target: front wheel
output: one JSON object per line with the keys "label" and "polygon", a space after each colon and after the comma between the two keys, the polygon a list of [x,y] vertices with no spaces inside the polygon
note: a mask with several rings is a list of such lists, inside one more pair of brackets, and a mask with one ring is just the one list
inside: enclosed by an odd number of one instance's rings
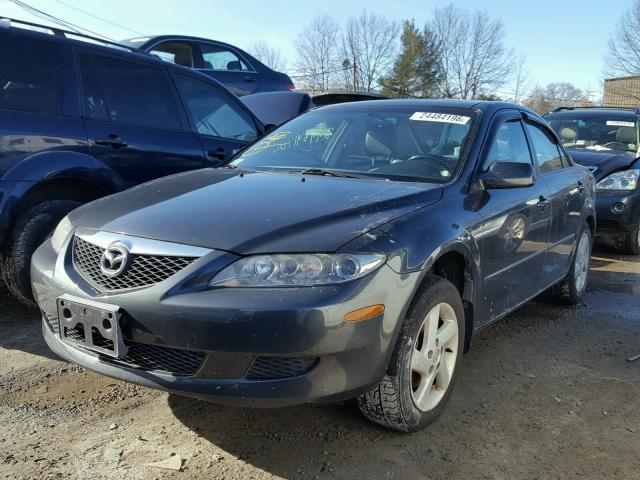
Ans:
{"label": "front wheel", "polygon": [[435,420],[441,413],[450,395],[456,379],[464,344],[465,321],[462,301],[456,287],[446,280],[430,275],[422,285],[403,323],[386,375],[378,386],[358,398],[359,408],[368,419],[391,429],[406,432],[419,430]]}

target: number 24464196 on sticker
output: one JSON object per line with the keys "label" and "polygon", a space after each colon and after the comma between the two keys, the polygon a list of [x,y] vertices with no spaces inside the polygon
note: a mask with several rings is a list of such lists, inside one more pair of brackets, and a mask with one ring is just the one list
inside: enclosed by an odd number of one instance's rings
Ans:
{"label": "number 24464196 on sticker", "polygon": [[414,112],[410,118],[411,120],[457,124],[462,125],[466,125],[469,121],[471,117],[453,114],[440,113],[434,112]]}

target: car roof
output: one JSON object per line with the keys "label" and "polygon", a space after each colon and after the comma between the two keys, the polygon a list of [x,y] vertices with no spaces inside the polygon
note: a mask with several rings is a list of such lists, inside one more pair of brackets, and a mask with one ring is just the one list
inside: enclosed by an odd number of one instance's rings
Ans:
{"label": "car roof", "polygon": [[[91,50],[117,56],[128,57],[134,57],[136,61],[140,61],[157,65],[180,74],[194,77],[207,82],[215,84],[220,88],[229,92],[229,94],[235,96],[229,89],[215,79],[205,74],[193,69],[164,61],[157,57],[137,48],[112,42],[106,41],[102,44],[100,39],[79,34],[77,38],[58,34],[55,33],[56,29],[53,27],[41,26],[42,30],[52,30],[54,33],[48,33],[44,31],[35,30],[13,25],[9,27],[0,29],[0,33],[5,32],[9,32],[13,34],[36,37],[80,47],[85,50]],[[74,32],[64,32],[68,34],[74,35]]]}
{"label": "car roof", "polygon": [[215,39],[182,35],[174,35],[162,34],[164,35],[148,36],[143,36],[128,38],[121,41],[125,44],[139,43],[141,48],[142,47],[150,43],[155,43],[160,41],[169,40],[198,41],[201,42],[213,42],[233,49],[240,50],[245,54],[244,50],[234,45],[221,41]]}
{"label": "car roof", "polygon": [[536,118],[540,118],[540,116],[534,112],[523,106],[501,101],[486,101],[474,100],[452,99],[380,99],[376,100],[366,100],[358,102],[342,103],[324,106],[317,109],[322,110],[329,109],[334,110],[367,107],[378,108],[382,105],[387,106],[392,106],[435,107],[444,107],[470,109],[474,109],[479,110],[484,113],[493,113],[499,110],[506,109],[516,109],[524,112]]}
{"label": "car roof", "polygon": [[582,118],[596,117],[600,117],[604,115],[608,116],[612,116],[614,115],[635,118],[637,113],[633,110],[610,108],[596,108],[592,109],[586,108],[582,108],[578,109],[568,109],[555,112],[551,112],[544,115],[545,119],[551,117],[558,118],[567,117],[574,118],[578,116]]}

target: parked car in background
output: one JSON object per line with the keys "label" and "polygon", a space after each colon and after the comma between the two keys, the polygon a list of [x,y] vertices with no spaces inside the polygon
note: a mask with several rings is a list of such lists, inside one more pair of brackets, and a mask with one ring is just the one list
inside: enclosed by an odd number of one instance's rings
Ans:
{"label": "parked car in background", "polygon": [[592,171],[597,181],[597,238],[601,241],[616,246],[624,253],[640,256],[640,161],[638,153],[640,149],[640,134],[638,118],[640,111],[608,108],[581,108],[563,107],[555,110],[545,116],[572,158]]}
{"label": "parked car in background", "polygon": [[[148,54],[73,33],[13,20],[0,27],[0,236],[2,277],[13,294],[24,303],[32,303],[29,268],[31,254],[69,211],[86,202],[165,175],[220,164],[264,132],[264,126],[230,91],[213,79],[199,72],[161,61]],[[19,27],[39,28],[42,32]]]}
{"label": "parked car in background", "polygon": [[412,432],[433,421],[442,412],[459,372],[461,356],[473,333],[489,325],[549,288],[561,300],[575,305],[585,293],[595,220],[594,176],[570,160],[544,120],[531,111],[507,103],[445,100],[389,100],[338,104],[315,109],[297,117],[244,149],[224,168],[208,169],[157,180],[84,206],[69,214],[32,258],[33,290],[43,314],[43,333],[50,348],[63,358],[116,378],[228,404],[270,406],[336,401],[357,397],[362,413],[373,421],[392,429]]}
{"label": "parked car in background", "polygon": [[368,100],[381,100],[390,98],[382,95],[368,92],[333,91],[317,94],[312,96],[304,92],[278,92],[258,93],[241,97],[242,102],[266,125],[277,126],[313,108],[327,105]]}
{"label": "parked car in background", "polygon": [[129,39],[121,43],[150,53],[168,62],[194,69],[206,74],[222,83],[239,96],[261,92],[294,90],[294,84],[288,75],[273,70],[248,53],[232,45],[208,39],[176,35],[163,35],[159,36]]}

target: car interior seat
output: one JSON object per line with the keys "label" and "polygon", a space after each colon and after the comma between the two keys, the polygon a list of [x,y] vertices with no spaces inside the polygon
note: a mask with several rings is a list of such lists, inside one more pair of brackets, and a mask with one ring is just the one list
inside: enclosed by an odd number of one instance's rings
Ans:
{"label": "car interior seat", "polygon": [[238,70],[242,70],[242,67],[241,62],[236,60],[237,61],[231,61],[227,63],[227,70],[238,71]]}
{"label": "car interior seat", "polygon": [[619,126],[616,135],[616,141],[623,144],[629,145],[631,144],[636,145],[637,139],[636,127],[624,126]]}
{"label": "car interior seat", "polygon": [[560,130],[559,134],[561,142],[566,146],[575,145],[578,135],[578,131],[571,127],[564,127]]}

